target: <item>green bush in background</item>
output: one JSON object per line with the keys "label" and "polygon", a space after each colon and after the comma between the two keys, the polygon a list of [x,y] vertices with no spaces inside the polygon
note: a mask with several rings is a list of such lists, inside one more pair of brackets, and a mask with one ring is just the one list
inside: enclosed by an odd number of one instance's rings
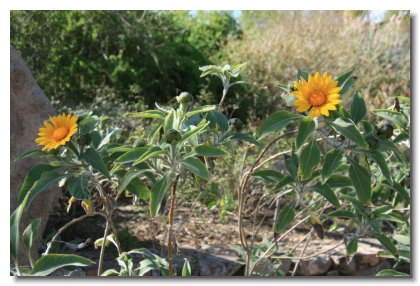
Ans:
{"label": "green bush in background", "polygon": [[[237,117],[246,122],[255,122],[263,119],[271,112],[287,105],[282,98],[284,93],[278,84],[291,81],[298,70],[314,71],[327,70],[340,75],[351,69],[359,79],[355,87],[360,89],[370,109],[389,104],[392,96],[408,96],[410,87],[410,24],[408,11],[388,11],[381,23],[369,20],[369,11],[242,11],[240,17],[234,18],[232,12],[222,11],[11,11],[11,41],[27,62],[38,82],[58,111],[81,110],[92,110],[98,114],[106,114],[111,118],[121,118],[119,114],[153,107],[155,101],[172,105],[175,94],[187,90],[195,95],[200,104],[220,101],[221,83],[215,77],[199,79],[198,66],[213,64],[222,66],[227,62],[235,64],[247,62],[247,69],[242,79],[256,84],[232,87],[224,109],[229,117]],[[351,98],[343,98],[347,103]]]}
{"label": "green bush in background", "polygon": [[[23,56],[32,70],[40,86],[58,109],[71,108],[79,103],[92,104],[97,96],[97,102],[111,99],[115,108],[115,101],[120,102],[128,101],[131,108],[137,104],[144,104],[152,108],[154,101],[166,102],[174,97],[179,91],[186,90],[196,93],[201,89],[197,67],[211,63],[210,54],[217,58],[220,53],[221,44],[229,36],[239,32],[237,23],[229,12],[217,12],[199,13],[193,16],[186,11],[163,12],[155,11],[12,11],[11,16],[11,42]],[[216,89],[218,85],[210,88]]]}

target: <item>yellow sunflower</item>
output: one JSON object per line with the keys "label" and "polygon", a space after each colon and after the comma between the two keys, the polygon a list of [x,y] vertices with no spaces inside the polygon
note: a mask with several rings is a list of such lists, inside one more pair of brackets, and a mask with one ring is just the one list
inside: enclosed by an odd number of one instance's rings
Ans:
{"label": "yellow sunflower", "polygon": [[77,131],[77,116],[63,113],[63,114],[57,116],[53,116],[48,120],[44,122],[44,127],[39,129],[38,138],[34,141],[40,145],[45,145],[42,149],[43,151],[45,150],[49,151],[57,148],[62,145],[66,144]]}
{"label": "yellow sunflower", "polygon": [[337,87],[338,81],[333,81],[331,76],[325,72],[321,77],[318,71],[315,76],[309,75],[307,82],[302,76],[301,78],[301,82],[294,81],[294,85],[298,90],[291,93],[298,99],[292,103],[297,107],[297,112],[307,112],[309,109],[309,117],[312,119],[322,115],[329,116],[329,110],[337,110],[336,105],[341,102],[339,93],[342,89],[341,87]]}

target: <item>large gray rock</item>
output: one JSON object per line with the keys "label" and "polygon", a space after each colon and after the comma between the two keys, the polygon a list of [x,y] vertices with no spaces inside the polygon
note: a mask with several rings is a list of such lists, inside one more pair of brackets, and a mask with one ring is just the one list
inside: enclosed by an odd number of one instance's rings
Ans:
{"label": "large gray rock", "polygon": [[332,264],[332,262],[329,256],[327,255],[319,255],[312,259],[308,260],[304,260],[300,262],[303,272],[303,274],[306,276],[322,275],[327,273],[330,268]]}
{"label": "large gray rock", "polygon": [[[17,197],[25,177],[32,166],[41,162],[39,158],[33,157],[15,161],[18,155],[26,151],[39,148],[35,142],[39,129],[42,125],[44,120],[48,119],[55,111],[48,99],[39,87],[26,64],[17,52],[15,48],[11,45],[10,50],[10,145],[10,214],[17,208]],[[56,201],[58,196],[58,189],[53,189],[40,194],[32,203],[22,219],[21,229],[23,230],[33,220],[40,217],[42,221],[41,230],[41,234],[44,229],[53,205]],[[25,256],[21,248],[20,259],[21,265],[27,263],[26,254]],[[39,242],[35,245],[34,255],[37,256],[37,249]]]}

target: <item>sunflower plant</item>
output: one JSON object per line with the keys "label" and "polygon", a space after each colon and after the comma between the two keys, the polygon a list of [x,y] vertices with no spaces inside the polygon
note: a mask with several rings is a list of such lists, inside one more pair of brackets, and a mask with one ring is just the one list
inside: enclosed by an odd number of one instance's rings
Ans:
{"label": "sunflower plant", "polygon": [[[343,236],[343,243],[346,247],[349,260],[357,252],[359,239],[366,237],[376,238],[388,252],[388,255],[398,259],[403,254],[407,256],[406,250],[400,250],[394,237],[398,234],[397,229],[409,228],[410,196],[409,172],[410,168],[409,160],[399,149],[409,146],[410,126],[410,100],[406,97],[394,97],[392,106],[369,113],[363,97],[358,90],[351,95],[347,94],[357,79],[351,71],[335,79],[327,73],[311,75],[299,70],[296,80],[280,87],[284,92],[283,97],[290,108],[296,108],[292,112],[284,110],[274,112],[263,122],[256,133],[256,138],[263,146],[257,150],[257,158],[253,160],[251,166],[244,166],[239,185],[239,204],[238,211],[240,240],[245,263],[245,275],[271,275],[258,272],[262,264],[268,260],[274,262],[283,259],[299,259],[312,256],[303,251],[297,255],[292,252],[280,256],[274,254],[278,244],[284,244],[290,234],[298,227],[307,226],[311,231],[293,249],[303,243],[307,245],[316,237],[322,239],[328,234],[323,225],[338,222],[347,222],[349,226]],[[251,255],[259,238],[258,233],[263,222],[258,222],[257,213],[263,211],[265,219],[271,207],[275,208],[273,223],[273,236],[270,247],[256,259]],[[262,183],[265,187],[257,206],[252,206],[250,214],[247,202],[252,195],[248,191],[253,185]],[[290,141],[289,150],[274,150],[280,140]],[[254,215],[254,222],[251,229],[245,228],[244,217]],[[349,110],[342,105],[343,101],[351,102]],[[385,231],[391,225],[395,231]],[[321,249],[320,254],[333,249]],[[298,266],[298,261],[292,274],[294,275]],[[280,164],[281,168],[269,167]]]}
{"label": "sunflower plant", "polygon": [[[110,233],[114,234],[119,253],[120,248],[114,224],[112,219],[115,203],[118,198],[113,192],[116,186],[117,178],[109,172],[110,159],[107,152],[111,139],[119,129],[101,128],[105,119],[91,114],[77,115],[64,113],[59,115],[50,117],[39,130],[38,136],[35,140],[43,149],[29,151],[21,155],[18,160],[32,156],[46,157],[50,163],[39,164],[32,167],[25,178],[17,201],[18,206],[11,218],[11,256],[15,263],[14,272],[20,275],[47,275],[58,268],[70,265],[86,266],[94,263],[84,258],[73,255],[51,253],[51,248],[57,241],[58,236],[69,226],[88,217],[98,216],[105,220],[105,238]],[[32,240],[36,239],[35,225],[39,225],[39,219],[32,222],[21,236],[19,228],[22,216],[31,206],[32,200],[40,193],[47,190],[58,185],[69,193],[71,198],[68,203],[68,210],[76,203],[80,203],[85,211],[85,215],[72,221],[61,228],[48,244],[43,256],[36,262],[32,262],[30,247],[28,243],[23,243],[29,257],[30,267],[25,266],[21,267],[18,260],[21,241],[25,242],[25,237],[29,236]],[[102,248],[98,271],[101,272],[104,248]],[[20,269],[26,269],[22,273]]]}
{"label": "sunflower plant", "polygon": [[[218,104],[201,106],[197,104],[193,95],[187,92],[180,93],[170,105],[155,104],[156,109],[126,114],[139,122],[139,128],[128,138],[116,138],[119,129],[107,127],[106,118],[91,114],[59,114],[44,122],[35,140],[41,148],[23,153],[18,159],[34,156],[45,157],[50,162],[36,165],[28,172],[18,197],[18,206],[11,218],[11,256],[16,265],[10,272],[14,275],[47,275],[64,266],[88,266],[95,262],[76,255],[55,253],[53,245],[63,243],[57,239],[68,227],[89,217],[97,217],[104,221],[104,232],[94,243],[100,249],[97,275],[141,276],[154,268],[167,277],[181,272],[183,276],[191,275],[191,268],[187,260],[182,270],[175,267],[173,261],[174,235],[173,222],[176,211],[177,196],[187,185],[202,186],[213,181],[212,173],[216,160],[234,156],[238,141],[247,146],[237,188],[238,229],[246,275],[263,274],[260,268],[262,262],[289,259],[295,254],[280,255],[276,249],[297,226],[306,225],[311,229],[305,238],[308,244],[315,234],[321,239],[329,233],[323,227],[328,222],[347,221],[350,226],[342,238],[350,258],[356,253],[359,239],[368,236],[376,238],[393,257],[408,256],[406,247],[400,247],[395,243],[406,236],[406,232],[397,233],[397,229],[409,229],[410,198],[408,173],[410,169],[409,161],[399,148],[409,146],[410,130],[410,103],[408,97],[395,97],[392,106],[368,113],[363,96],[357,91],[349,97],[348,92],[356,80],[351,71],[334,79],[327,73],[310,75],[299,70],[296,80],[280,87],[287,107],[268,116],[254,135],[242,132],[242,122],[236,118],[229,118],[223,114],[223,102],[231,85],[245,82],[231,80],[238,77],[245,64],[229,67],[208,66],[201,68],[202,76],[217,75],[223,82],[222,101]],[[131,196],[148,204],[149,212],[152,219],[163,215],[167,221],[167,254],[165,259],[145,249],[122,249],[113,219],[121,196]],[[31,207],[32,200],[40,193],[57,185],[69,194],[68,210],[80,203],[86,213],[62,226],[48,243],[42,257],[34,262],[31,256],[32,245],[38,234],[39,219],[35,220],[21,234],[20,227],[22,215]],[[267,213],[275,207],[273,222],[273,239],[264,239],[264,247],[258,246],[258,233]],[[117,248],[120,270],[103,269],[104,255],[108,246]],[[257,205],[247,206],[253,184],[264,185],[264,191]],[[29,265],[20,265],[19,256],[21,245],[28,255]],[[275,150],[280,141],[290,142],[288,150]],[[252,230],[248,230],[244,221],[248,216],[254,216]],[[398,225],[391,237],[384,229],[384,225]],[[141,255],[143,259],[136,268],[132,255]],[[270,165],[275,159],[280,160],[282,168],[276,169]],[[257,154],[250,166],[246,165],[248,154]],[[261,211],[265,212],[263,220],[259,223],[256,216]],[[303,251],[296,259],[311,256]],[[341,103],[351,101],[350,108],[346,109]]]}
{"label": "sunflower plant", "polygon": [[[39,130],[38,138],[34,139],[42,150],[31,150],[21,155],[19,159],[35,156],[46,157],[50,163],[36,165],[27,174],[18,198],[18,207],[11,217],[11,255],[16,264],[11,273],[18,275],[36,275],[40,273],[49,274],[58,268],[70,265],[86,266],[94,263],[79,256],[52,253],[54,244],[63,243],[57,239],[68,227],[86,218],[96,216],[104,220],[104,235],[96,240],[95,246],[100,248],[100,255],[98,265],[98,275],[143,275],[142,263],[149,266],[149,262],[142,262],[139,269],[132,269],[131,253],[139,253],[138,249],[124,252],[119,241],[117,228],[112,219],[121,195],[133,196],[137,200],[148,202],[151,217],[155,218],[160,215],[168,213],[168,243],[167,268],[158,269],[164,275],[177,275],[172,260],[173,238],[172,234],[173,220],[178,183],[184,184],[189,178],[199,185],[211,180],[211,171],[214,167],[214,160],[227,155],[226,150],[232,149],[232,142],[239,140],[250,140],[251,136],[239,132],[242,124],[238,118],[229,119],[214,105],[199,106],[194,103],[194,98],[189,92],[183,92],[176,97],[176,106],[162,106],[156,102],[156,109],[126,115],[143,121],[145,127],[150,124],[148,136],[144,133],[131,135],[137,140],[132,144],[113,144],[118,128],[105,128],[106,117],[99,117],[91,113],[82,115],[62,114],[50,117]],[[33,263],[30,251],[26,248],[31,266],[20,266],[18,261],[20,244],[30,232],[33,238],[37,232],[31,231],[40,223],[38,219],[21,235],[19,226],[23,213],[27,210],[36,195],[56,185],[69,193],[70,199],[68,203],[67,211],[79,202],[85,211],[84,215],[74,219],[60,228],[48,243],[42,257],[41,266],[49,268],[49,272],[38,272],[37,262]],[[108,245],[115,245],[118,252],[117,262],[125,265],[120,272],[112,270],[103,271],[103,263],[105,250]],[[149,255],[148,260],[160,265],[167,259]],[[182,272],[187,276],[189,265],[187,261]],[[67,259],[74,264],[64,263]],[[160,210],[163,203],[165,210]],[[165,203],[169,197],[170,203]]]}

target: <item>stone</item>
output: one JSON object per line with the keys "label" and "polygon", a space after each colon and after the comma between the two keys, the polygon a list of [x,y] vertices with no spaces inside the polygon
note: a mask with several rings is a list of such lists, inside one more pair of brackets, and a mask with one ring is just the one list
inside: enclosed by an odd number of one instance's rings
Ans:
{"label": "stone", "polygon": [[[26,64],[13,46],[10,46],[10,215],[17,208],[17,198],[26,175],[32,166],[42,162],[38,157],[31,157],[15,161],[18,155],[28,150],[39,149],[35,142],[39,129],[42,125],[44,120],[48,119],[55,111],[48,99],[37,84],[29,69]],[[22,218],[21,229],[22,232],[30,222],[37,218],[41,218],[41,226],[40,233],[43,233],[46,224],[50,213],[58,197],[58,191],[56,187],[55,189],[44,192],[37,196],[28,209]],[[20,247],[19,261],[21,265],[28,265],[28,261],[22,247]],[[39,239],[34,246],[33,257],[35,260],[38,256],[38,249],[40,244]]]}
{"label": "stone", "polygon": [[304,275],[307,276],[322,275],[328,272],[332,265],[332,261],[328,255],[318,255],[320,256],[316,256],[314,259],[306,260],[302,260],[300,263]]}
{"label": "stone", "polygon": [[326,273],[326,276],[340,276],[340,274],[338,270],[334,269],[335,270],[331,270]]}
{"label": "stone", "polygon": [[339,270],[340,275],[350,276],[355,274],[354,273],[358,270],[357,263],[355,257],[350,258],[348,259],[347,257],[343,256],[344,257],[340,257],[338,265],[336,265],[338,272]]}
{"label": "stone", "polygon": [[363,269],[355,273],[354,276],[363,276],[370,277],[374,276],[379,272],[385,269],[391,269],[392,267],[392,265],[387,260],[383,260],[378,264],[373,267]]}
{"label": "stone", "polygon": [[362,254],[360,263],[368,266],[371,267],[376,265],[379,264],[380,260],[380,259],[379,255],[375,254]]}

